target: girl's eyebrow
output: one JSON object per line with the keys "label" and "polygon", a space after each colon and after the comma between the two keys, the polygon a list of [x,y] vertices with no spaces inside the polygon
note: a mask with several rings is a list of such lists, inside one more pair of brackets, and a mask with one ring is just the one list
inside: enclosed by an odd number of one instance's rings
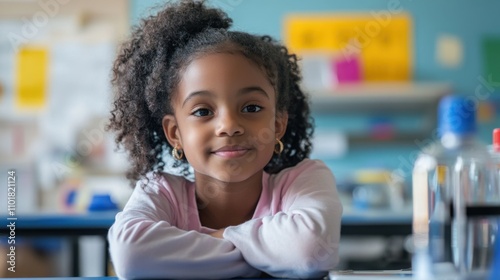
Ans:
{"label": "girl's eyebrow", "polygon": [[264,96],[269,99],[269,96],[265,90],[258,86],[249,86],[251,87],[246,87],[240,90],[239,93],[240,95],[252,92],[255,92],[260,94]]}
{"label": "girl's eyebrow", "polygon": [[212,92],[204,90],[200,91],[196,91],[189,94],[183,102],[182,107],[191,99],[197,96],[200,96],[207,95],[213,98],[215,96]]}
{"label": "girl's eyebrow", "polygon": [[[251,87],[246,87],[239,90],[238,94],[241,95],[253,92],[260,94],[264,96],[269,99],[269,96],[265,90],[258,86],[249,86]],[[196,91],[189,94],[183,102],[182,107],[184,107],[184,106],[188,101],[196,96],[202,96],[206,95],[212,98],[215,98],[215,94],[213,92],[205,90],[201,90],[203,91]]]}

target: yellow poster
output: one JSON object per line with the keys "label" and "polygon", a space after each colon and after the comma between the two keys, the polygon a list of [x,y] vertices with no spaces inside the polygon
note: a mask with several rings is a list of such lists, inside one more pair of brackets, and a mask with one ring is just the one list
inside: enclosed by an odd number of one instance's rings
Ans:
{"label": "yellow poster", "polygon": [[47,104],[48,67],[49,52],[46,48],[34,47],[23,47],[18,50],[16,60],[16,77],[15,100],[17,108],[22,111],[37,111],[45,108]]}
{"label": "yellow poster", "polygon": [[283,37],[287,46],[295,53],[300,54],[317,51],[334,53],[342,57],[358,56],[361,60],[364,80],[371,81],[406,81],[412,78],[412,63],[413,52],[412,23],[410,15],[405,13],[391,14],[382,18],[379,13],[361,13],[359,14],[334,14],[302,15],[290,15],[285,20]]}

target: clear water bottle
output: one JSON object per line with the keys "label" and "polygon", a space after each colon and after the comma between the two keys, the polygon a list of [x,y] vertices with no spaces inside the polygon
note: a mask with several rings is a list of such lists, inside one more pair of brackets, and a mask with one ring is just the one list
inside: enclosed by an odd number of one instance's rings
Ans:
{"label": "clear water bottle", "polygon": [[[474,254],[476,242],[474,238],[478,238],[483,233],[483,221],[479,221],[480,226],[476,228],[467,226],[467,219],[464,206],[469,205],[486,203],[491,182],[491,169],[490,158],[486,145],[479,142],[476,138],[476,115],[475,104],[462,97],[454,96],[449,96],[442,99],[439,105],[438,118],[438,129],[439,139],[423,149],[415,162],[412,176],[413,186],[413,231],[416,251],[425,252],[429,257],[431,263],[453,263],[457,270],[463,273],[474,270],[482,265],[476,262],[481,256]],[[452,219],[450,211],[454,214]],[[454,205],[452,210],[449,205]]]}

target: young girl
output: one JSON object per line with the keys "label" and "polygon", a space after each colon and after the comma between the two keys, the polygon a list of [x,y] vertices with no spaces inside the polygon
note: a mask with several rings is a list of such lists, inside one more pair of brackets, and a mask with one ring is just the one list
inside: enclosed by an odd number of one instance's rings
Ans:
{"label": "young girl", "polygon": [[[208,7],[202,2],[190,0],[168,5],[157,14],[146,19],[133,31],[131,39],[124,44],[114,65],[113,83],[117,92],[109,128],[117,132],[117,142],[129,151],[133,166],[128,175],[137,185],[129,201],[109,231],[110,253],[117,275],[122,278],[215,278],[254,277],[262,275],[299,278],[323,276],[337,264],[341,209],[332,172],[320,161],[307,159],[310,152],[313,128],[306,97],[299,87],[299,72],[295,56],[288,54],[287,49],[271,39],[229,30],[232,22],[222,11]],[[164,173],[165,167],[170,170],[181,169],[181,176]],[[195,181],[184,179],[193,176]]]}

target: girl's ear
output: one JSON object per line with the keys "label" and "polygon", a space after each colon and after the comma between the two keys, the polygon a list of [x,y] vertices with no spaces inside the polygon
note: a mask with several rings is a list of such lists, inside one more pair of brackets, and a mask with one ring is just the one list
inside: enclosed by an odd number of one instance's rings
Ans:
{"label": "girl's ear", "polygon": [[279,112],[276,116],[275,123],[275,131],[276,137],[277,139],[281,139],[284,135],[286,131],[288,120],[288,112],[284,111],[286,112],[280,113]]}
{"label": "girl's ear", "polygon": [[162,121],[162,125],[164,133],[169,143],[172,147],[178,147],[182,148],[182,142],[177,122],[174,115],[167,115],[163,117]]}

